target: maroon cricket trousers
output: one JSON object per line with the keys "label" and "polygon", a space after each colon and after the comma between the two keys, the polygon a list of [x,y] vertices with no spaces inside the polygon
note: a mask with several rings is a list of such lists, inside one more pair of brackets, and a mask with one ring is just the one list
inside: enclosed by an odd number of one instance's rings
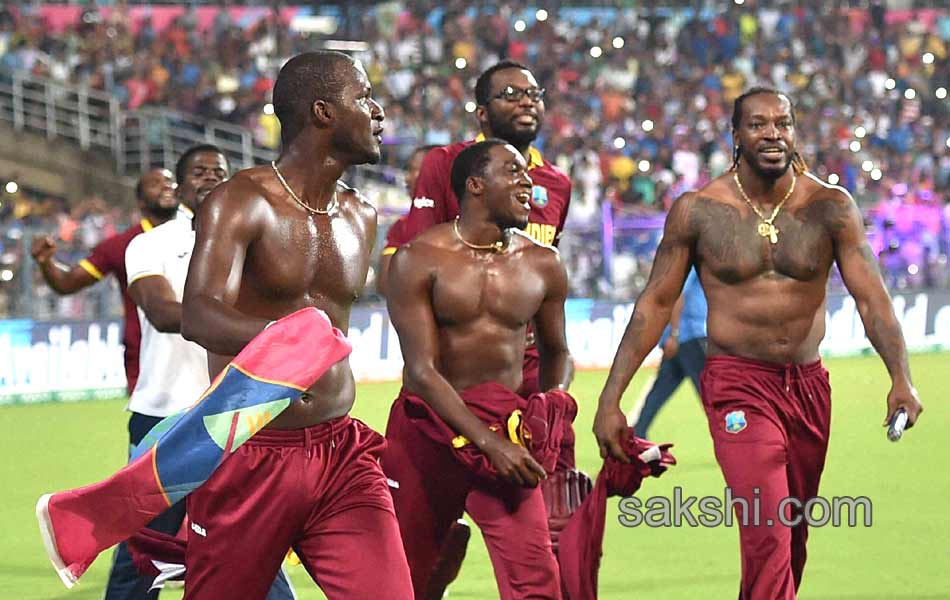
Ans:
{"label": "maroon cricket trousers", "polygon": [[360,421],[346,416],[316,425],[294,430],[264,429],[253,436],[224,461],[212,477],[186,499],[191,524],[186,551],[186,600],[264,600],[288,549],[292,547],[311,576],[330,600],[409,600],[413,597],[409,572],[388,487],[378,459],[385,446],[384,438]]}
{"label": "maroon cricket trousers", "polygon": [[[805,365],[777,364],[730,356],[710,356],[701,377],[701,392],[717,459],[733,497],[746,499],[749,509],[737,501],[733,504],[740,533],[742,575],[740,600],[794,600],[802,578],[806,557],[807,526],[804,522],[791,528],[778,520],[779,506],[786,497],[796,497],[803,504],[817,495],[826,455],[830,426],[830,387],[828,374],[819,361]],[[787,502],[782,508],[786,523],[803,512]]]}
{"label": "maroon cricket trousers", "polygon": [[[420,410],[423,401],[403,390],[392,407],[386,431],[387,447],[382,457],[382,465],[388,479],[417,599],[422,598],[450,526],[466,511],[481,529],[493,567],[501,600],[560,600],[560,582],[556,560],[552,548],[544,500],[540,488],[524,488],[501,482],[490,483],[457,460],[450,445],[436,442],[427,432],[435,428],[428,411]],[[467,390],[461,394],[468,404],[474,394],[486,404],[499,403],[518,396],[496,384],[482,384],[477,391]]]}

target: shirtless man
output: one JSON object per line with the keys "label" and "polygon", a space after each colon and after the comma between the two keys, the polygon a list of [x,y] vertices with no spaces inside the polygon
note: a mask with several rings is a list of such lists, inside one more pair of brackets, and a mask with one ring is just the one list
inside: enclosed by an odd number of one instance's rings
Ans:
{"label": "shirtless man", "polygon": [[[453,164],[451,177],[456,196],[462,198],[460,219],[431,228],[395,253],[390,268],[388,306],[405,357],[404,388],[391,411],[383,464],[391,486],[417,598],[424,597],[443,542],[451,524],[466,510],[483,531],[495,571],[501,598],[560,598],[559,575],[552,549],[539,481],[546,477],[545,470],[527,450],[492,431],[479,415],[505,403],[523,410],[527,401],[517,394],[523,379],[522,367],[528,323],[535,324],[541,359],[541,383],[544,390],[565,389],[570,379],[570,361],[564,333],[564,303],[567,292],[567,274],[556,251],[517,231],[528,224],[532,184],[523,155],[505,141],[494,139],[474,144],[461,151]],[[452,455],[457,442],[471,442],[490,462],[498,476],[494,484],[484,482]],[[430,431],[447,425],[457,438],[437,441]]]}
{"label": "shirtless man", "polygon": [[[370,84],[360,64],[341,52],[315,52],[295,56],[281,70],[272,93],[276,112],[282,126],[283,153],[275,163],[242,171],[215,190],[197,211],[195,248],[183,294],[182,335],[206,348],[212,377],[272,320],[309,306],[323,310],[338,329],[347,330],[351,305],[363,289],[375,239],[376,211],[363,197],[337,180],[349,166],[379,161],[383,110],[372,98]],[[269,425],[236,450],[204,485],[188,497],[187,507],[193,526],[188,539],[186,599],[264,598],[288,548],[292,547],[329,599],[375,599],[385,589],[387,598],[411,599],[411,583],[388,488],[377,459],[384,443],[380,435],[348,416],[355,394],[355,382],[347,359],[339,362]]]}
{"label": "shirtless man", "polygon": [[[528,66],[505,58],[484,70],[476,80],[474,95],[479,132],[475,139],[458,142],[426,153],[411,191],[413,198],[411,209],[400,225],[389,232],[383,253],[391,253],[436,224],[450,222],[459,215],[459,198],[453,190],[450,175],[453,161],[463,149],[487,138],[503,139],[517,149],[526,160],[532,183],[531,210],[525,232],[540,243],[557,246],[567,218],[572,191],[572,181],[562,170],[545,158],[533,144],[538,136],[545,119],[544,89]],[[465,553],[470,533],[466,523],[460,520],[448,534],[428,600],[441,600],[447,585],[456,577]],[[585,474],[577,472],[574,451],[574,434],[572,430],[565,436],[562,454],[550,478],[543,483],[547,497],[564,495],[570,489],[584,486],[576,483],[577,477],[586,480]],[[521,392],[526,397],[541,390],[539,383],[539,353],[533,341],[534,334],[529,327]],[[562,506],[549,516],[549,526],[554,540],[574,506]]]}
{"label": "shirtless man", "polygon": [[804,502],[817,495],[827,448],[830,420],[830,389],[827,371],[820,365],[819,346],[825,331],[826,286],[831,267],[835,263],[855,300],[869,338],[885,364],[892,381],[885,423],[903,408],[912,427],[922,409],[912,384],[903,336],[865,234],[860,211],[846,190],[826,184],[810,174],[796,149],[795,115],[789,98],[776,90],[755,88],[736,99],[732,118],[735,153],[734,168],[697,192],[684,193],[671,208],[647,288],[638,299],[601,396],[593,429],[602,453],[626,461],[619,444],[627,422],[619,407],[621,395],[648,352],[656,345],[690,269],[696,266],[708,301],[708,360],[701,379],[701,393],[718,462],[735,497],[751,501],[758,487],[761,511],[742,526],[745,510],[738,504],[742,566],[740,600],[794,600],[805,565],[807,530],[804,523],[792,529],[778,523],[776,509],[783,498],[793,496]]}

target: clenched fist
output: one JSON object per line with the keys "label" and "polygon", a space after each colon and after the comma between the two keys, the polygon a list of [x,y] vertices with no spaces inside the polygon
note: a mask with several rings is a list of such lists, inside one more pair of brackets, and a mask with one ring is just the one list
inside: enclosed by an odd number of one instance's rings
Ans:
{"label": "clenched fist", "polygon": [[34,237],[32,241],[31,255],[38,263],[43,264],[50,261],[53,257],[57,249],[56,243],[51,236],[44,236]]}

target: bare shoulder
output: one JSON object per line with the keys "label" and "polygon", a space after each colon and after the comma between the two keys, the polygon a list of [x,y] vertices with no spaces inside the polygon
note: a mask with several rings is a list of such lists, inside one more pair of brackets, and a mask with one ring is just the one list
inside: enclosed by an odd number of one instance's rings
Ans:
{"label": "bare shoulder", "polygon": [[410,242],[399,247],[393,257],[390,269],[409,269],[414,272],[436,266],[451,259],[448,255],[451,241],[451,224],[440,224],[426,230]]}
{"label": "bare shoulder", "polygon": [[454,241],[453,222],[449,222],[436,225],[427,229],[420,234],[411,242],[403,246],[415,248],[417,252],[428,251],[444,251],[449,249]]}
{"label": "bare shoulder", "polygon": [[526,265],[531,266],[543,271],[560,273],[565,269],[559,252],[556,247],[541,243],[520,230],[513,230],[509,244],[509,250],[516,260],[523,258]]}
{"label": "bare shoulder", "polygon": [[220,220],[226,216],[228,220],[239,219],[246,222],[251,221],[260,216],[263,211],[270,211],[270,202],[262,180],[263,167],[255,167],[239,171],[226,181],[217,186],[208,197],[202,203],[198,210],[197,217],[199,223],[209,218]]}
{"label": "bare shoulder", "polygon": [[842,187],[826,183],[811,173],[805,173],[799,179],[802,186],[802,203],[795,212],[804,216],[806,220],[823,225],[833,232],[837,232],[849,225],[861,220],[861,213],[850,193]]}
{"label": "bare shoulder", "polygon": [[710,205],[717,205],[722,203],[716,199],[715,190],[711,194],[708,190],[710,185],[698,190],[692,190],[685,192],[675,199],[668,211],[664,228],[666,233],[664,237],[668,237],[672,233],[687,235],[695,231],[697,224],[709,210]]}
{"label": "bare shoulder", "polygon": [[854,204],[854,200],[851,195],[845,188],[827,183],[811,173],[807,172],[798,178],[803,189],[803,195],[806,199],[806,203],[811,203],[817,201],[828,202],[844,206],[849,206]]}
{"label": "bare shoulder", "polygon": [[715,178],[698,190],[690,191],[682,196],[688,197],[689,204],[701,210],[715,205],[734,206],[738,204],[738,200],[734,186],[733,171],[727,171]]}
{"label": "bare shoulder", "polygon": [[362,193],[358,189],[351,187],[342,181],[337,181],[337,193],[340,204],[345,210],[353,212],[363,219],[371,219],[375,220],[377,216],[377,211],[374,204]]}
{"label": "bare shoulder", "polygon": [[554,246],[541,243],[521,230],[513,229],[509,241],[510,251],[514,253],[523,253],[527,256],[536,257],[546,260],[560,261],[560,255],[558,249]]}

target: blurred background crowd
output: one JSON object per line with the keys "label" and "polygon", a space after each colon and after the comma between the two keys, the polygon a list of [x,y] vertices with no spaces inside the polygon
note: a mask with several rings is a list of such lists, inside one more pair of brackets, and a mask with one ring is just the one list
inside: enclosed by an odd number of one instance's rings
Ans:
{"label": "blurred background crowd", "polygon": [[[377,98],[387,111],[384,163],[401,169],[414,147],[470,139],[477,131],[473,98],[474,78],[502,56],[530,64],[546,93],[547,114],[536,147],[573,177],[574,189],[568,228],[561,245],[571,267],[573,296],[631,300],[643,286],[661,230],[663,214],[674,198],[727,170],[732,162],[731,115],[733,100],[747,87],[766,84],[787,92],[796,102],[800,150],[816,176],[849,189],[865,211],[868,233],[891,289],[950,288],[950,9],[889,9],[879,3],[846,5],[809,0],[641,3],[598,5],[504,3],[418,0],[306,8],[274,3],[255,8],[205,4],[172,7],[117,4],[103,7],[10,3],[0,8],[0,74],[18,71],[111,93],[129,112],[154,105],[250,128],[259,147],[277,149],[280,129],[268,100],[274,76],[285,59],[298,52],[343,43],[364,61]],[[0,207],[0,290],[11,290],[23,259],[25,232],[38,228],[55,231],[62,241],[62,260],[78,260],[96,243],[136,219],[130,206],[111,206],[97,198],[45,198],[7,185]],[[97,294],[63,299],[47,294],[32,310],[32,315],[68,317],[115,309]],[[11,313],[9,291],[0,293],[0,315]],[[403,201],[383,214],[408,210],[408,196]]]}

